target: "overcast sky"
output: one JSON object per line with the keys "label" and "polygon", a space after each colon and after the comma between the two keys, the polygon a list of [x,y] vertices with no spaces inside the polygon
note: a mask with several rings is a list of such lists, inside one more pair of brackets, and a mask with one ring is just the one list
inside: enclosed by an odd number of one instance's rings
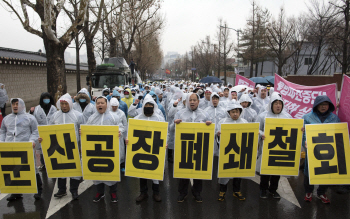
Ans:
{"label": "overcast sky", "polygon": [[[206,35],[210,35],[213,41],[214,40],[219,18],[227,21],[230,28],[239,29],[243,29],[251,11],[251,0],[164,0],[163,4],[162,11],[166,18],[166,25],[162,35],[162,48],[165,56],[167,52],[172,51],[182,54],[191,49],[191,46],[196,44],[199,40],[204,39]],[[0,7],[0,47],[4,47],[32,51],[37,51],[43,48],[43,44],[42,39],[35,35],[26,32],[14,15],[10,15],[7,11]],[[302,12],[307,11],[306,3],[310,0],[257,0],[258,4],[263,7],[268,9],[273,16],[277,15],[281,6],[285,6],[284,7],[288,16],[292,15],[297,16]],[[67,49],[74,56],[74,49]],[[232,33],[236,44],[236,33]],[[85,53],[84,48],[81,53]]]}

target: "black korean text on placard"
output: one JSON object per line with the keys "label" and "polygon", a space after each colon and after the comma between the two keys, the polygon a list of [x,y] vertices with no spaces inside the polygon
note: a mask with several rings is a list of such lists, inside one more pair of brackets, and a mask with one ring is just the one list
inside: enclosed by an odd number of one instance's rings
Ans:
{"label": "black korean text on placard", "polygon": [[194,143],[195,138],[195,134],[182,133],[181,136],[181,160],[179,164],[179,168],[184,169],[193,169],[194,164],[193,163],[193,159],[196,163],[195,168],[195,170],[201,171],[199,170],[206,171],[207,171],[208,167],[209,140],[210,134],[208,133],[197,133],[197,142]]}
{"label": "black korean text on placard", "polygon": [[98,157],[100,158],[90,158],[88,162],[88,167],[91,172],[98,172],[109,173],[113,171],[115,166],[114,162],[111,158],[115,157],[115,152],[113,151],[107,151],[107,150],[112,150],[113,148],[113,135],[87,135],[87,141],[96,141],[100,142],[102,141],[106,142],[106,150],[102,150],[102,145],[100,144],[95,144],[95,149],[93,150],[87,150],[86,152],[86,156],[89,157]]}
{"label": "black korean text on placard", "polygon": [[[13,151],[9,152],[5,151],[1,151],[0,154],[1,154],[1,158],[20,158],[21,160],[21,165],[2,165],[1,167],[2,171],[9,171],[13,172],[14,178],[20,178],[21,176],[20,172],[23,171],[30,171],[30,166],[28,163],[28,155],[27,151]],[[6,186],[31,186],[31,181],[29,180],[19,180],[11,179],[11,175],[9,174],[4,174],[6,173],[3,174],[5,185]]]}
{"label": "black korean text on placard", "polygon": [[[330,143],[334,143],[334,136],[327,136],[326,133],[319,133],[317,137],[312,137],[312,143],[316,144],[314,148],[314,155],[316,159],[321,161],[321,167],[316,167],[314,171],[315,171],[315,175],[327,174],[332,173],[347,174],[344,146],[343,137],[342,133],[335,133],[335,139],[337,154],[335,154],[334,146]],[[337,155],[338,162],[338,166],[334,165],[330,166],[329,161],[333,159]]]}
{"label": "black korean text on placard", "polygon": [[[276,127],[275,131],[274,129],[270,130],[270,134],[271,136],[275,136],[274,140],[268,144],[269,154],[268,166],[294,167],[295,165],[296,147],[297,142],[298,130],[294,128],[293,127],[290,131],[290,136],[288,136],[289,130],[285,130],[281,127]],[[277,147],[278,145],[282,150],[277,150],[273,148]],[[287,136],[285,142],[283,141],[282,137],[284,137]],[[270,150],[270,149],[274,149],[275,150]],[[289,143],[289,148],[288,146]]]}
{"label": "black korean text on placard", "polygon": [[230,139],[229,143],[225,148],[225,155],[229,153],[232,149],[235,153],[240,155],[240,161],[235,161],[235,154],[229,154],[229,162],[224,164],[224,170],[227,169],[239,168],[240,169],[251,169],[252,161],[253,146],[254,138],[254,133],[242,133],[241,147],[238,146],[237,141],[237,137],[236,133],[231,133],[230,135]]}
{"label": "black korean text on placard", "polygon": [[[48,153],[48,157],[51,157],[55,152],[56,151],[60,154],[67,157],[68,160],[74,160],[73,148],[74,150],[75,148],[75,143],[71,141],[71,138],[69,133],[64,133],[63,135],[65,144],[65,148],[66,150],[60,146],[57,140],[57,135],[54,134],[50,135],[50,142],[51,142],[50,146],[47,151]],[[76,165],[73,161],[73,163],[58,163],[58,162],[57,158],[51,158],[52,168],[54,170],[55,170],[76,169]]]}
{"label": "black korean text on placard", "polygon": [[138,141],[134,144],[132,146],[132,151],[138,151],[141,149],[148,153],[146,155],[144,152],[140,153],[136,153],[133,158],[132,162],[135,168],[139,169],[150,170],[155,170],[158,168],[159,164],[159,160],[156,154],[159,155],[160,147],[163,147],[163,143],[164,141],[161,137],[161,132],[157,131],[153,131],[153,144],[152,146],[146,143],[146,139],[151,139],[152,137],[152,131],[136,130],[134,130],[133,135],[134,137],[138,137]]}

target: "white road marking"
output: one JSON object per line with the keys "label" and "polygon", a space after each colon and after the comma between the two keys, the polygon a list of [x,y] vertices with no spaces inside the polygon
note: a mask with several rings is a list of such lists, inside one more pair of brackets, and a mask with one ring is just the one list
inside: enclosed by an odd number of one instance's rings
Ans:
{"label": "white road marking", "polygon": [[[56,179],[56,181],[52,195],[49,207],[47,212],[46,219],[48,218],[65,206],[67,204],[72,201],[72,197],[70,191],[69,193],[69,188],[70,188],[68,180],[67,181],[67,196],[65,196],[61,198],[56,198],[55,199],[54,194],[58,192],[57,181]],[[86,190],[93,185],[93,181],[89,180],[85,180],[79,185],[78,192],[79,195],[83,193]]]}
{"label": "white road marking", "polygon": [[[290,185],[287,178],[281,176],[280,180],[279,181],[279,185],[277,191],[280,195],[283,198],[292,203],[300,208],[302,208],[301,207]],[[260,184],[260,176],[258,175],[251,179],[258,184]]]}
{"label": "white road marking", "polygon": [[8,195],[10,194],[0,194],[0,200],[1,200],[7,196]]}

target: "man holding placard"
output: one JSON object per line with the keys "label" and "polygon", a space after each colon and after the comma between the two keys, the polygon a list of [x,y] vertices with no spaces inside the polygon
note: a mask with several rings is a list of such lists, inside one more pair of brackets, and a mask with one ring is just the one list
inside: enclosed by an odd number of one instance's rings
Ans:
{"label": "man holding placard", "polygon": [[[175,129],[175,124],[180,124],[181,122],[200,123],[204,123],[209,127],[212,123],[210,120],[209,116],[205,111],[198,107],[200,98],[198,94],[194,93],[190,93],[186,99],[186,108],[176,113],[174,119],[174,124],[171,125],[170,129]],[[190,183],[190,179],[180,179],[178,191],[179,191],[178,202],[183,202],[188,193],[188,186]],[[196,202],[202,203],[202,198],[200,194],[202,190],[202,180],[193,179],[192,193],[196,201]],[[181,143],[177,143],[175,137],[175,152],[177,147],[181,147]],[[213,145],[213,142],[204,142]],[[176,151],[175,153],[175,160],[176,162]],[[211,138],[208,136],[208,140]],[[177,165],[175,161],[174,165]],[[213,135],[212,138],[214,141]],[[211,155],[211,159],[213,158]],[[174,173],[175,175],[175,170]]]}

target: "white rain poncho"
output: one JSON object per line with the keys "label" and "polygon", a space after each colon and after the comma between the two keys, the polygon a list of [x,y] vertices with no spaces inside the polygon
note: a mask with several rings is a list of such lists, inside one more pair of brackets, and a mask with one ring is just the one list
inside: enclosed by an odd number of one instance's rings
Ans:
{"label": "white rain poncho", "polygon": [[[186,107],[175,114],[174,121],[178,119],[181,119],[183,123],[184,122],[205,123],[207,121],[211,121],[209,116],[203,109],[199,108],[199,106],[194,110],[191,109],[190,106],[189,100],[192,94],[196,94],[195,93],[190,93],[187,95],[186,102]],[[173,122],[170,127],[170,131],[174,131],[175,129],[175,123]],[[196,93],[197,97],[199,100],[199,95],[197,94]]]}
{"label": "white rain poncho", "polygon": [[[208,101],[206,98],[204,93],[204,98],[200,99],[199,108],[203,109],[203,110],[207,108],[209,105],[210,107],[210,97]],[[212,89],[208,87],[207,87],[205,91],[206,94],[208,92],[213,93]]]}
{"label": "white rain poncho", "polygon": [[38,124],[35,117],[25,112],[26,109],[24,101],[20,98],[14,98],[18,100],[18,113],[14,114],[13,112],[5,117],[2,122],[0,132],[0,142],[35,142],[39,138],[38,129]]}
{"label": "white rain poncho", "polygon": [[[269,104],[266,107],[266,111],[258,115],[257,119],[254,121],[260,123],[259,134],[259,147],[258,156],[259,158],[257,162],[257,170],[260,170],[261,159],[262,149],[262,143],[261,136],[264,135],[264,131],[265,119],[268,118],[292,118],[292,116],[285,111],[283,110],[284,106],[284,103],[282,99],[280,94],[276,92],[274,92],[271,96]],[[282,109],[281,113],[277,114],[273,113],[272,110],[272,106],[275,101],[277,101],[277,100],[281,101],[283,103],[282,105]]]}
{"label": "white rain poncho", "polygon": [[[147,94],[144,99],[144,104],[143,104],[141,109],[142,109],[141,113],[133,119],[146,120],[157,121],[161,122],[165,122],[164,117],[156,113],[155,112],[158,108],[158,106],[154,100],[153,99],[151,95]],[[146,116],[144,113],[144,108],[147,103],[149,103],[153,104],[154,108],[154,113],[153,112],[152,116]],[[154,184],[159,184],[159,181],[157,180],[152,180]]]}
{"label": "white rain poncho", "polygon": [[119,109],[119,102],[117,98],[111,98],[110,103],[111,107],[114,106],[118,106],[117,112],[116,110],[115,113],[112,109],[111,112],[116,114],[121,118],[124,129],[123,135],[124,139],[127,139],[127,135],[128,125],[127,120],[125,114],[122,110]]}
{"label": "white rain poncho", "polygon": [[[76,99],[76,101],[73,105],[73,109],[83,114],[85,121],[87,121],[91,115],[95,113],[96,112],[96,108],[95,108],[94,104],[90,103],[90,99],[88,91],[84,88],[78,92]],[[79,95],[82,94],[86,94],[83,96],[87,99],[86,102],[87,104],[83,111],[79,103]]]}
{"label": "white rain poncho", "polygon": [[[5,90],[5,85],[1,83],[0,83],[0,108],[3,108],[7,101],[8,101],[8,97],[6,89]],[[4,87],[4,88],[1,88],[3,85]]]}
{"label": "white rain poncho", "polygon": [[171,124],[175,123],[174,122],[174,118],[176,113],[181,110],[185,108],[185,105],[183,104],[183,100],[186,100],[187,96],[187,93],[184,93],[182,96],[180,103],[179,101],[177,107],[174,107],[173,104],[172,104],[167,117],[169,123],[168,124],[168,133],[167,137],[168,149],[174,150],[175,131],[170,129]]}
{"label": "white rain poncho", "polygon": [[[111,112],[109,108],[110,108],[109,103],[106,97],[102,96],[98,97],[95,101],[96,103],[96,108],[97,106],[97,100],[102,98],[106,100],[107,104],[107,108],[105,112],[101,114],[96,109],[96,112],[92,115],[90,117],[86,124],[87,125],[94,125],[115,126],[119,126],[119,130],[122,134],[124,130],[123,124],[122,126],[122,121],[118,116],[117,114]],[[120,163],[124,162],[125,158],[125,147],[122,147],[123,143],[123,137],[119,138],[119,142],[120,148],[119,146]],[[93,181],[95,185],[102,183],[106,184],[107,186],[111,186],[117,183],[116,181]]]}
{"label": "white rain poncho", "polygon": [[253,122],[257,118],[257,114],[255,110],[253,109],[252,108],[253,101],[251,99],[248,94],[243,94],[240,99],[239,102],[240,103],[247,102],[251,103],[245,108],[243,108],[243,111],[241,117],[249,122]]}
{"label": "white rain poncho", "polygon": [[[215,127],[216,127],[220,120],[227,117],[227,112],[224,108],[219,105],[216,107],[215,108],[212,102],[212,100],[213,96],[217,96],[219,99],[219,95],[216,93],[212,93],[211,97],[210,98],[210,106],[209,106],[204,110],[209,116],[211,122],[215,123]],[[214,155],[217,156],[218,156],[219,152],[219,149],[217,144],[217,140],[215,137],[214,146]]]}
{"label": "white rain poncho", "polygon": [[[228,117],[225,118],[221,120],[220,121],[216,127],[215,133],[216,139],[218,138],[217,134],[220,130],[221,132],[221,125],[224,124],[234,124],[245,123],[249,123],[244,119],[242,117],[242,110],[240,116],[237,120],[233,120],[230,116],[228,112],[229,111],[235,109],[239,109],[243,110],[242,106],[236,102],[231,102],[227,105],[226,112],[228,116]],[[229,181],[230,178],[220,178],[219,181],[220,184],[226,185]],[[219,140],[218,141],[219,143]]]}
{"label": "white rain poncho", "polygon": [[[2,122],[0,132],[0,142],[36,142],[39,137],[38,129],[38,125],[36,120],[34,116],[29,114],[25,112],[26,108],[23,100],[19,98],[15,98],[18,99],[18,113],[14,114],[13,112],[5,117]],[[35,168],[35,172],[38,173],[36,166]],[[35,161],[36,159],[35,155],[34,157]]]}
{"label": "white rain poncho", "polygon": [[269,103],[270,99],[271,98],[267,96],[267,92],[266,95],[266,96],[263,100],[261,97],[261,90],[265,89],[266,91],[266,87],[262,86],[259,86],[258,94],[257,97],[253,98],[253,103],[252,108],[257,112],[258,116],[262,108],[266,109],[265,108]]}
{"label": "white rain poncho", "polygon": [[[167,110],[166,98],[165,100],[164,95],[163,96],[161,101],[160,99],[159,102],[163,107],[165,111],[166,115],[168,111]],[[155,93],[158,97],[161,93],[162,95],[163,93],[159,88],[155,88],[154,94]],[[159,97],[158,98],[159,100]]]}
{"label": "white rain poncho", "polygon": [[[154,100],[151,95],[147,94],[144,99],[144,105],[143,103],[142,108],[138,108],[140,109],[139,113],[140,112],[134,119],[146,120],[159,121],[163,122],[165,121],[164,117],[163,117],[161,112],[158,108],[158,106]],[[154,108],[154,112],[153,112],[152,116],[149,117],[144,114],[144,108],[147,103],[149,103],[153,104]],[[160,114],[156,112],[160,111]]]}

